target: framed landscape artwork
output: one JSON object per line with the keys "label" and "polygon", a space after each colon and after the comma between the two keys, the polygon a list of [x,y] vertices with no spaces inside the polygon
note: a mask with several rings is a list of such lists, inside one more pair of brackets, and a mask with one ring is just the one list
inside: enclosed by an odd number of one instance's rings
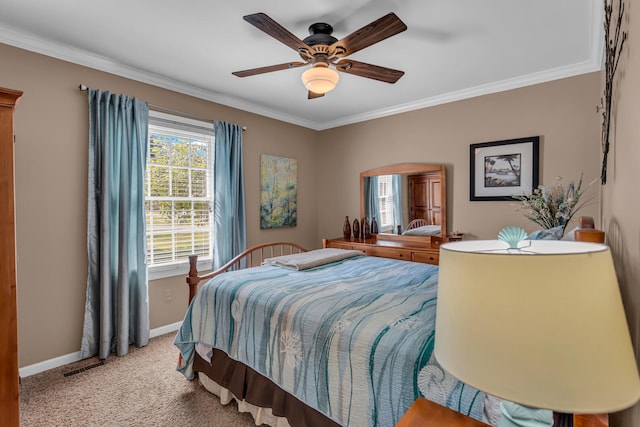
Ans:
{"label": "framed landscape artwork", "polygon": [[474,144],[470,145],[470,201],[488,201],[513,200],[514,195],[530,194],[538,186],[539,174],[539,136]]}
{"label": "framed landscape artwork", "polygon": [[297,161],[293,159],[268,155],[261,155],[261,190],[260,213],[260,229],[270,229],[286,227],[295,227],[297,224]]}

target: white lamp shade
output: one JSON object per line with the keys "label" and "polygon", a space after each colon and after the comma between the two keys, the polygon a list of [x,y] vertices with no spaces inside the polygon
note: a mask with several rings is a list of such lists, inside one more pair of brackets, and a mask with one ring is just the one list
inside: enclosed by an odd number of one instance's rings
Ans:
{"label": "white lamp shade", "polygon": [[339,80],[339,75],[336,71],[325,66],[316,66],[303,72],[302,77],[302,81],[305,87],[310,91],[319,94],[323,94],[334,89]]}
{"label": "white lamp shade", "polygon": [[531,241],[529,246],[521,251],[493,250],[508,246],[501,241],[464,241],[442,245],[440,253],[439,282],[435,340],[435,356],[443,368],[467,384],[499,397],[528,406],[570,413],[603,413],[617,411],[631,406],[640,399],[640,380],[610,251],[607,246],[590,243],[559,241]]}

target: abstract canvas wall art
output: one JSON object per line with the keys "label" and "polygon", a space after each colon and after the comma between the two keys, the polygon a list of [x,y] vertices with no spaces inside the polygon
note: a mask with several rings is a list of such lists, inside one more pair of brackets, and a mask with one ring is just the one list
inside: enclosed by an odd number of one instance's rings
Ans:
{"label": "abstract canvas wall art", "polygon": [[268,155],[261,155],[261,191],[260,214],[260,229],[269,229],[287,227],[295,227],[297,224],[297,160],[288,158]]}

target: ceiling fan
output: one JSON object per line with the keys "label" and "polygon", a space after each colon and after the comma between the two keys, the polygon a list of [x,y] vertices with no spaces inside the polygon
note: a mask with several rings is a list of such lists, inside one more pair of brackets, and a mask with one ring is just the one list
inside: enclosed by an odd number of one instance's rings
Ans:
{"label": "ceiling fan", "polygon": [[308,91],[308,99],[322,97],[327,92],[334,89],[339,79],[337,71],[368,78],[392,84],[405,74],[401,71],[344,58],[358,51],[404,31],[408,28],[394,13],[390,13],[346,36],[339,40],[332,36],[333,27],[326,23],[314,23],[309,28],[310,35],[301,40],[264,13],[257,13],[242,17],[244,20],[298,52],[303,61],[291,62],[233,72],[237,77],[244,77],[281,70],[300,67],[310,64],[313,66],[302,74],[302,80]]}

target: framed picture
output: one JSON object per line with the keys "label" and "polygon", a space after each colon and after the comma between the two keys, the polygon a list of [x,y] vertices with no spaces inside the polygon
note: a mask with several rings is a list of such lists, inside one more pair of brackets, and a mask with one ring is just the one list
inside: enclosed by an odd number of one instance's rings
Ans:
{"label": "framed picture", "polygon": [[512,196],[531,193],[538,186],[539,174],[539,136],[474,144],[470,145],[470,201],[492,201],[513,200]]}
{"label": "framed picture", "polygon": [[268,155],[261,155],[261,190],[260,213],[260,229],[272,229],[286,227],[295,227],[297,224],[297,161],[293,159]]}

